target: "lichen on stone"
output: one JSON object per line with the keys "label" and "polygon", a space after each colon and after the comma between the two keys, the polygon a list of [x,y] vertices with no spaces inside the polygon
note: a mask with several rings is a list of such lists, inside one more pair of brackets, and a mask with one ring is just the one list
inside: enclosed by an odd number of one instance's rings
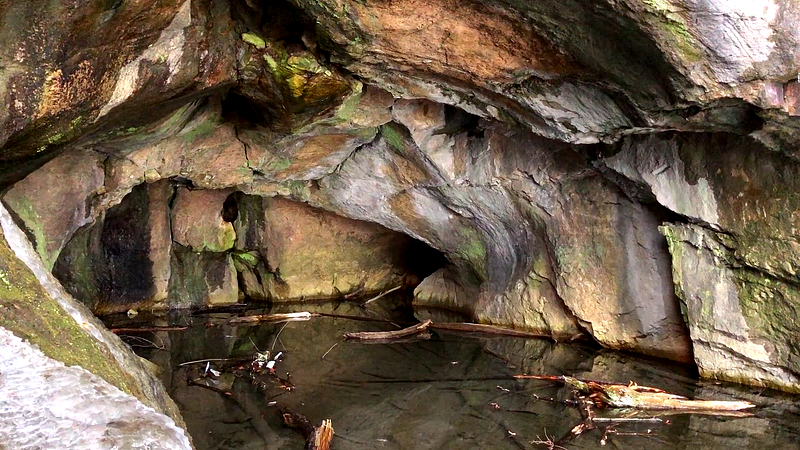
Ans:
{"label": "lichen on stone", "polygon": [[241,35],[242,40],[247,43],[254,46],[258,49],[262,49],[266,48],[266,44],[265,40],[254,33],[246,32]]}

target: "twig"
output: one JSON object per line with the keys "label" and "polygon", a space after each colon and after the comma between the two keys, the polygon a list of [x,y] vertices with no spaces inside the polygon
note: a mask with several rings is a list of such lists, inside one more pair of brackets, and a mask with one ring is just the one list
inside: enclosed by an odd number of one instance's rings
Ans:
{"label": "twig", "polygon": [[195,360],[184,362],[177,365],[180,367],[193,364],[195,364],[210,362],[226,362],[243,361],[248,358],[208,358],[206,359]]}
{"label": "twig", "polygon": [[323,359],[338,345],[338,341],[337,343],[335,343],[322,355],[321,359]]}
{"label": "twig", "polygon": [[601,418],[595,417],[591,419],[593,422],[604,423],[623,423],[632,422],[655,423],[660,423],[664,422],[663,419],[656,417],[646,417],[638,418],[634,417],[626,418]]}
{"label": "twig", "polygon": [[183,331],[188,329],[188,326],[151,326],[147,327],[124,327],[112,328],[109,330],[116,334],[124,333],[129,332],[147,332],[170,331]]}
{"label": "twig", "polygon": [[402,288],[402,285],[399,285],[386,291],[366,301],[361,306],[365,306],[372,302],[377,300],[385,296]]}
{"label": "twig", "polygon": [[280,336],[280,335],[284,329],[289,324],[288,320],[280,329],[276,335],[274,339],[271,347],[270,352],[274,351],[275,346]]}
{"label": "twig", "polygon": [[[165,345],[163,345],[163,341],[157,336],[162,342],[162,345],[159,345],[152,341],[148,339],[139,336],[125,335],[121,335],[120,338],[127,342],[126,343],[132,347],[146,347],[150,346],[154,348],[162,351],[166,349]],[[147,346],[137,343],[144,342],[149,345]]]}
{"label": "twig", "polygon": [[345,339],[370,340],[378,340],[395,339],[414,335],[423,332],[433,323],[428,319],[420,323],[400,330],[377,332],[359,332],[345,333],[344,335]]}
{"label": "twig", "polygon": [[364,290],[364,286],[360,286],[359,288],[354,291],[344,295],[342,298],[346,300],[357,296],[361,294]]}
{"label": "twig", "polygon": [[566,448],[558,445],[556,443],[553,439],[553,437],[548,436],[545,428],[544,432],[545,438],[543,441],[538,435],[530,444],[543,445],[547,445],[548,450],[552,450],[557,449],[567,450]]}

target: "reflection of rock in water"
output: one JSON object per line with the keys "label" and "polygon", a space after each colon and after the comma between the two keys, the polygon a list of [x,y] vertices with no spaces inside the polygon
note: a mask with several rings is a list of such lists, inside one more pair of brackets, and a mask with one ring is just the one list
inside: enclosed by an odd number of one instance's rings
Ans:
{"label": "reflection of rock in water", "polygon": [[[571,396],[571,390],[559,384],[534,380],[511,380],[515,373],[564,374],[609,381],[634,381],[692,397],[711,399],[734,399],[697,390],[690,373],[673,364],[580,345],[557,344],[547,340],[493,337],[483,338],[433,331],[432,340],[407,344],[371,345],[342,341],[344,332],[393,330],[397,328],[386,322],[367,322],[325,317],[299,322],[232,327],[226,324],[227,317],[208,315],[206,321],[224,325],[207,328],[194,316],[195,326],[185,331],[164,333],[159,341],[171,349],[171,357],[155,350],[149,358],[169,361],[173,368],[183,361],[253,354],[257,350],[285,351],[285,358],[275,367],[281,377],[289,371],[295,390],[288,394],[276,384],[266,395],[244,379],[225,385],[231,396],[185,385],[186,371],[173,371],[170,391],[179,404],[197,449],[289,449],[302,447],[302,437],[282,427],[278,407],[287,407],[317,423],[330,418],[336,431],[333,448],[353,450],[381,449],[404,450],[488,448],[502,450],[517,450],[538,436],[564,436],[582,419],[578,410],[559,401]],[[656,437],[611,436],[611,441],[624,448],[664,450],[679,448],[753,448],[756,431],[743,441],[735,428],[747,424],[736,418],[697,418],[683,414],[669,416],[670,424],[622,425],[620,431],[644,432],[651,427]],[[396,303],[388,296],[363,309],[348,302],[274,306],[269,314],[303,310],[364,317],[391,318],[401,327],[414,319],[395,312]],[[791,428],[776,410],[772,417],[748,424],[771,430],[776,450],[794,442]],[[567,444],[566,448],[596,448],[604,430],[600,427]],[[459,317],[434,311],[415,311],[417,317],[443,321],[459,321]],[[710,436],[696,425],[705,427],[708,419],[710,430],[721,430],[721,436]],[[509,430],[518,435],[510,439]],[[612,414],[608,409],[597,413]]]}
{"label": "reflection of rock in water", "polygon": [[192,448],[186,434],[169,418],[145,406],[135,398],[122,392],[99,377],[77,366],[68,367],[50,358],[4,329],[0,328],[0,399],[0,447],[14,450],[37,449],[122,449],[145,448],[156,450]]}

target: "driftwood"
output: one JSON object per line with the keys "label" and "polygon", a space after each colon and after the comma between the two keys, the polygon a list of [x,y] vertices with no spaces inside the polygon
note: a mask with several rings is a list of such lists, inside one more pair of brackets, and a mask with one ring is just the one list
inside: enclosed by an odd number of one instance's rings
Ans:
{"label": "driftwood", "polygon": [[319,427],[314,426],[305,416],[293,413],[286,408],[280,411],[285,426],[296,430],[302,434],[306,440],[305,450],[329,450],[331,441],[334,435],[334,430],[330,420],[323,420]]}
{"label": "driftwood", "polygon": [[[583,338],[583,335],[556,336],[520,330],[494,325],[460,322],[433,323],[430,319],[400,330],[384,332],[360,332],[346,333],[344,338],[374,341],[389,341],[408,336],[421,333],[427,329],[461,333],[472,333],[490,335],[527,338],[546,339],[571,342]],[[396,322],[386,319],[328,313],[314,313],[306,311],[290,313],[253,315],[231,318],[228,323],[233,325],[238,324],[269,323],[292,321],[304,321],[316,317],[324,317],[339,318],[360,321],[379,322],[395,324]],[[399,286],[364,303],[368,303],[399,288]],[[426,321],[428,325],[421,327]]]}
{"label": "driftwood", "polygon": [[564,382],[583,394],[587,395],[598,407],[629,408],[648,410],[712,411],[737,411],[754,407],[754,404],[744,401],[720,401],[692,400],[685,397],[668,393],[660,389],[644,386],[640,386],[632,382],[628,385],[579,379],[566,376],[515,375],[514,379],[537,379]]}
{"label": "driftwood", "polygon": [[415,335],[423,332],[432,324],[432,320],[426,320],[418,324],[399,330],[376,332],[359,332],[345,333],[344,336],[346,339],[365,340],[391,340]]}
{"label": "driftwood", "polygon": [[184,331],[188,329],[188,326],[147,326],[145,327],[117,327],[109,329],[114,333],[117,334],[132,332],[147,332],[170,331]]}
{"label": "driftwood", "polygon": [[[494,325],[472,323],[460,322],[453,322],[451,323],[436,323],[431,325],[430,328],[436,330],[488,334],[502,336],[546,339],[557,339],[553,336],[548,334],[541,334]],[[581,335],[575,335],[573,336],[566,336],[559,340],[569,341],[573,341],[581,338]]]}
{"label": "driftwood", "polygon": [[305,311],[303,312],[273,314],[253,315],[233,318],[228,321],[229,324],[238,324],[253,323],[270,322],[303,321],[309,320],[313,317],[317,317],[320,315]]}

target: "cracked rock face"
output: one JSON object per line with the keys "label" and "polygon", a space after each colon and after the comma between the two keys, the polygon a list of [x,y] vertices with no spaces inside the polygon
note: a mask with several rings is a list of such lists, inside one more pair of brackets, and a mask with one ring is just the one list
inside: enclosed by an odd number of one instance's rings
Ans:
{"label": "cracked rock face", "polygon": [[[704,376],[799,391],[796,345],[800,251],[800,153],[798,15],[789,0],[728,1],[682,0],[572,1],[335,0],[274,2],[189,1],[118,3],[106,10],[83,4],[71,13],[14,3],[5,7],[0,34],[15,44],[1,50],[0,183],[9,187],[3,198],[45,261],[75,295],[93,306],[105,302],[110,311],[147,303],[148,307],[199,306],[237,301],[239,293],[260,299],[322,295],[370,284],[375,291],[393,285],[402,271],[389,250],[407,236],[440,252],[447,259],[415,288],[414,303],[464,311],[479,321],[568,337],[582,335],[607,346],[696,364]],[[332,236],[347,236],[357,233],[357,254],[387,255],[368,274],[355,253],[316,287],[283,278],[279,267],[299,266],[280,249],[312,255]],[[292,213],[305,227],[320,211],[341,216],[326,222],[330,233],[304,232],[300,248],[292,244]],[[284,205],[275,215],[244,206],[226,220],[229,194],[260,204]],[[118,53],[97,51],[113,30],[121,30]],[[385,239],[369,240],[354,231],[374,226]],[[144,281],[125,279],[118,267],[136,267]],[[58,27],[38,27],[46,13],[63,18]],[[190,195],[216,200],[184,203]],[[48,189],[55,177],[71,179]],[[182,304],[175,292],[192,292]],[[111,231],[115,222],[129,234]]]}

